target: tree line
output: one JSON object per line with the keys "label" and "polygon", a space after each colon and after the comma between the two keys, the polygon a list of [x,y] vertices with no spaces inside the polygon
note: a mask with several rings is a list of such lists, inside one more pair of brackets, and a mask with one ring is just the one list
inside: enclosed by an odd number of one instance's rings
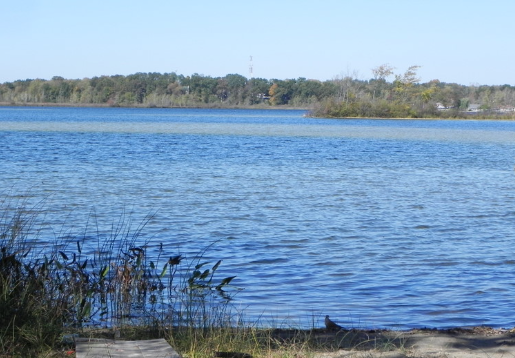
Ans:
{"label": "tree line", "polygon": [[223,77],[214,77],[197,74],[186,76],[173,73],[138,73],[127,75],[102,76],[82,79],[67,79],[55,75],[51,80],[29,79],[0,83],[0,103],[17,105],[44,104],[161,107],[290,107],[311,109],[313,115],[329,117],[410,118],[457,117],[472,113],[477,116],[488,116],[515,117],[515,87],[508,85],[497,86],[475,85],[468,86],[434,80],[421,84],[417,72],[420,66],[411,66],[402,73],[395,73],[395,67],[385,64],[372,69],[372,77],[368,80],[360,79],[356,73],[338,76],[326,81],[311,80],[306,78],[284,79],[247,78],[238,74],[229,74]]}
{"label": "tree line", "polygon": [[229,74],[223,77],[214,77],[195,74],[190,76],[178,75],[174,73],[137,73],[127,76],[117,75],[78,79],[65,79],[57,75],[50,80],[34,79],[21,80],[0,84],[0,102],[16,104],[42,104],[46,103],[88,105],[99,104],[117,106],[176,107],[187,107],[208,106],[212,107],[247,106],[262,104],[273,106],[289,106],[308,107],[336,93],[336,85],[330,81],[324,82],[308,80],[304,78],[282,80],[274,79],[253,78],[249,79],[239,74]]}

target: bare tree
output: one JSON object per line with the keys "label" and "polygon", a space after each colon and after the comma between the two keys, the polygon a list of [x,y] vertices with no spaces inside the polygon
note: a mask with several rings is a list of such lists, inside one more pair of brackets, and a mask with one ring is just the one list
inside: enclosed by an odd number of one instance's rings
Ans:
{"label": "bare tree", "polygon": [[422,66],[415,65],[411,65],[402,76],[398,75],[396,77],[397,80],[408,86],[410,86],[420,81],[420,79],[417,75],[417,71]]}
{"label": "bare tree", "polygon": [[348,68],[347,74],[338,76],[333,80],[338,86],[338,97],[339,101],[343,101],[348,102],[350,97],[353,95],[353,88],[355,83],[358,79],[359,75],[359,72],[355,70],[351,72]]}
{"label": "bare tree", "polygon": [[384,81],[393,74],[394,67],[393,67],[388,64],[384,64],[372,69],[372,72],[375,80],[382,80]]}

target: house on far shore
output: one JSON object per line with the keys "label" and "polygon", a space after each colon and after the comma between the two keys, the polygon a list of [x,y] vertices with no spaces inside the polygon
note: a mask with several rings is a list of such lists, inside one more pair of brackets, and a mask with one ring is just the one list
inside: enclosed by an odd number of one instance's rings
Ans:
{"label": "house on far shore", "polygon": [[442,102],[437,102],[436,105],[437,110],[442,110],[440,111],[448,110],[456,107],[451,106],[447,106],[441,103]]}
{"label": "house on far shore", "polygon": [[515,112],[515,107],[511,106],[502,106],[498,111],[502,113],[508,113]]}
{"label": "house on far shore", "polygon": [[478,104],[469,104],[468,109],[467,107],[467,112],[479,112],[481,111],[480,106],[482,105]]}

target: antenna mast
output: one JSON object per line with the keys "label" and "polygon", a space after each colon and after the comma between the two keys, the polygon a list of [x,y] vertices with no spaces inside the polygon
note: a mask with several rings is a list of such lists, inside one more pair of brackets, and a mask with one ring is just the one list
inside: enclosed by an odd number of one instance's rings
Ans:
{"label": "antenna mast", "polygon": [[250,77],[248,78],[253,78],[253,61],[252,63],[253,58],[254,57],[250,56],[249,72]]}

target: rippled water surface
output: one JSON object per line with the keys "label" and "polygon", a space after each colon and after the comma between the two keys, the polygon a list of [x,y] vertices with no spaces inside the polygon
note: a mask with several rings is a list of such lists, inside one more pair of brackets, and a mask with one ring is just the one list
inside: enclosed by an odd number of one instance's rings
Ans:
{"label": "rippled water surface", "polygon": [[194,252],[216,241],[210,257],[223,260],[223,274],[238,275],[233,283],[245,289],[236,296],[235,302],[250,320],[258,318],[278,325],[288,322],[321,325],[321,316],[328,314],[344,326],[363,327],[440,327],[482,325],[510,327],[515,326],[515,179],[514,164],[515,122],[487,121],[336,120],[304,118],[302,111],[80,108],[0,108],[0,179],[5,197],[23,194],[34,202],[44,199],[44,222],[55,226],[55,233],[83,227],[94,211],[100,227],[108,227],[125,209],[137,223],[150,213],[156,213],[143,232],[157,243],[163,242],[170,254]]}

